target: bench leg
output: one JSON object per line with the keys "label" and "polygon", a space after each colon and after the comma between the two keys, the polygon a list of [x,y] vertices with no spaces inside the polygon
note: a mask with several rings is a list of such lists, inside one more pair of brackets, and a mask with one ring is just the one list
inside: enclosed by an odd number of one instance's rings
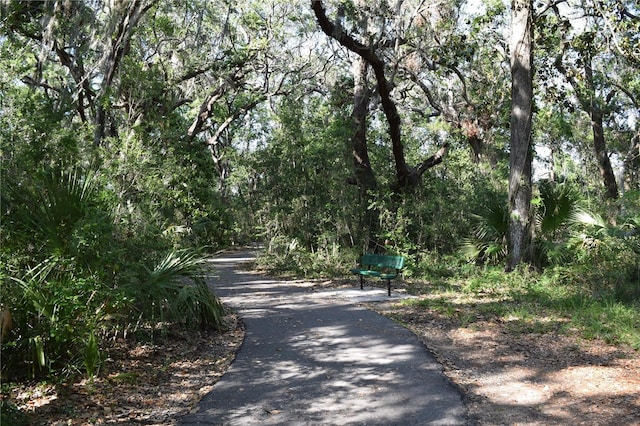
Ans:
{"label": "bench leg", "polygon": [[364,281],[363,275],[360,275],[360,287],[361,291],[363,289],[363,285]]}
{"label": "bench leg", "polygon": [[391,279],[387,279],[388,283],[388,296],[391,296]]}

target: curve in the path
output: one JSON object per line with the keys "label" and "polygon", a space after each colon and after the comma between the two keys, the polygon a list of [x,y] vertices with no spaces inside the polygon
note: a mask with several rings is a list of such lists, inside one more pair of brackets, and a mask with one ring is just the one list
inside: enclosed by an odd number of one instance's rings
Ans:
{"label": "curve in the path", "polygon": [[227,254],[214,260],[217,273],[209,283],[223,301],[238,311],[246,326],[245,341],[228,371],[200,403],[198,411],[182,418],[180,424],[186,425],[465,425],[465,409],[460,392],[443,375],[440,367],[423,345],[412,333],[390,320],[346,300],[322,297],[303,286],[251,274],[238,270],[239,263],[251,259],[251,252]]}

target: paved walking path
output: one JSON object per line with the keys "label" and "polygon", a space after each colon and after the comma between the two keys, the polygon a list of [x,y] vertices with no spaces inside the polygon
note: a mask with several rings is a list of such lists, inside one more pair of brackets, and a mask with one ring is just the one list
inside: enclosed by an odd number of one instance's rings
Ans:
{"label": "paved walking path", "polygon": [[316,291],[300,282],[280,281],[250,274],[237,268],[241,262],[250,260],[252,252],[236,252],[223,255],[213,260],[218,275],[210,280],[210,285],[223,301],[238,311],[246,327],[245,340],[229,370],[199,404],[199,411],[182,417],[180,425],[464,425],[466,412],[459,391],[444,377],[438,364],[414,335],[396,323],[358,305],[359,296],[387,299],[386,289]]}

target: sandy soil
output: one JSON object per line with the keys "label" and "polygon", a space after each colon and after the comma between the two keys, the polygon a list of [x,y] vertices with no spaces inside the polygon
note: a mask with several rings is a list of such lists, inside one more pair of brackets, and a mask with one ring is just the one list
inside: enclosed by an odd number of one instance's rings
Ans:
{"label": "sandy soil", "polygon": [[371,308],[404,324],[417,334],[444,367],[446,374],[464,391],[472,425],[640,425],[640,355],[631,349],[610,346],[598,341],[587,341],[553,332],[542,334],[515,331],[505,322],[484,320],[465,325],[425,309],[418,309],[386,303],[370,305]]}

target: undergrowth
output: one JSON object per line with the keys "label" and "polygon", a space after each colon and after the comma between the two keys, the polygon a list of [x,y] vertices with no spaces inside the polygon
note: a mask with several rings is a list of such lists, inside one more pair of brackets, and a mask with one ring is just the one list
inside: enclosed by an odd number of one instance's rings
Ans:
{"label": "undergrowth", "polygon": [[523,269],[507,274],[498,267],[488,267],[476,268],[472,271],[462,267],[457,273],[448,273],[416,280],[410,287],[411,292],[422,295],[419,299],[410,300],[405,303],[436,311],[440,314],[458,320],[462,326],[484,319],[497,320],[506,323],[511,331],[517,333],[578,332],[584,339],[600,339],[613,345],[627,345],[640,351],[640,301],[635,295],[637,283],[631,281],[613,284],[597,280],[602,278],[602,271],[596,269],[591,273],[575,266],[551,269],[541,272]]}
{"label": "undergrowth", "polygon": [[[458,321],[462,327],[484,320],[498,320],[507,324],[510,331],[517,333],[579,333],[584,339],[600,339],[613,345],[627,345],[640,351],[640,281],[632,268],[616,269],[613,263],[596,268],[577,263],[572,265],[551,267],[541,271],[523,266],[511,273],[505,273],[501,266],[479,265],[467,262],[455,256],[425,255],[409,259],[407,268],[403,273],[404,285],[409,293],[420,296],[405,303],[431,310]],[[258,259],[258,264],[265,270],[280,275],[312,277],[348,277],[350,268],[358,262],[358,254],[350,251],[315,252],[301,248],[297,243],[275,245]]]}

